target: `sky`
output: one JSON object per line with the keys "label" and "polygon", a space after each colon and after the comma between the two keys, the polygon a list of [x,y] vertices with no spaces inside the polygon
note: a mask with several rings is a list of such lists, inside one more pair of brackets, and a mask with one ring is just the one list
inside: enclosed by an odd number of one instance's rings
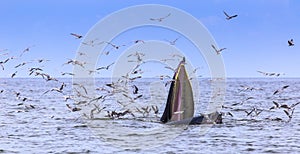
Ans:
{"label": "sky", "polygon": [[[292,0],[221,0],[201,1],[193,0],[187,1],[129,0],[120,1],[115,0],[105,1],[94,0],[84,1],[76,1],[66,0],[56,1],[46,0],[42,1],[34,0],[21,1],[15,0],[4,0],[0,2],[0,62],[12,56],[18,57],[4,64],[5,69],[0,71],[0,78],[10,77],[12,73],[17,72],[16,77],[28,77],[28,68],[37,66],[42,67],[44,71],[56,77],[62,77],[60,72],[72,72],[72,65],[61,65],[71,59],[75,59],[77,51],[85,37],[94,25],[112,13],[131,6],[147,4],[157,4],[166,5],[180,9],[191,15],[201,22],[213,37],[219,48],[228,48],[221,53],[224,64],[226,73],[226,77],[266,77],[256,71],[283,73],[282,77],[300,77],[300,72],[297,67],[300,63],[299,59],[300,57],[300,22],[299,18],[300,14],[300,1]],[[205,77],[210,77],[210,72],[203,57],[195,58],[196,48],[187,38],[183,37],[179,33],[163,28],[147,26],[129,30],[119,35],[112,41],[116,44],[124,44],[136,39],[149,40],[157,40],[161,41],[179,39],[176,43],[176,48],[180,49],[191,61],[196,69],[198,67],[197,75]],[[149,63],[145,68],[146,74],[151,77],[157,74],[173,74],[156,63]],[[107,56],[106,60],[102,60],[97,66],[102,66],[107,65],[118,59],[123,50],[128,49],[130,45],[127,46]],[[238,16],[230,20],[226,20],[223,11],[231,15],[237,14]],[[72,33],[81,34],[83,38],[77,39],[69,34]],[[294,39],[295,46],[290,47],[287,42],[289,39]],[[35,59],[44,59],[49,60],[42,63],[36,63]],[[28,46],[30,50],[19,57],[19,56]],[[15,68],[13,67],[24,62],[28,64]],[[102,76],[109,76],[110,74],[103,73]],[[112,46],[107,45],[107,50]]]}

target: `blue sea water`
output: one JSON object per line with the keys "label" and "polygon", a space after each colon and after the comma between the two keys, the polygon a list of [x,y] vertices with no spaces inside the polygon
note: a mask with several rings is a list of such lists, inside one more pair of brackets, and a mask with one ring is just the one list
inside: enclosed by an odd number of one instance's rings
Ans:
{"label": "blue sea water", "polygon": [[[168,88],[163,86],[159,87],[162,91],[155,100],[159,110],[158,115],[151,112],[138,118],[127,115],[123,118],[111,120],[100,117],[107,114],[106,110],[117,108],[116,105],[109,106],[113,98],[108,99],[107,102],[94,102],[101,103],[101,107],[106,106],[99,118],[87,119],[83,114],[89,115],[90,112],[86,110],[84,105],[79,105],[73,100],[64,101],[63,95],[75,95],[72,85],[72,79],[59,79],[59,82],[45,80],[38,78],[22,78],[10,79],[0,79],[0,90],[4,90],[0,95],[0,153],[300,153],[300,139],[300,105],[295,107],[292,118],[288,118],[283,108],[268,110],[274,105],[273,100],[282,104],[292,105],[300,101],[299,91],[300,87],[300,79],[296,78],[232,78],[226,79],[226,92],[222,111],[224,115],[223,124],[212,125],[176,127],[163,125],[158,122],[163,110]],[[130,104],[132,111],[139,105],[146,103],[151,103],[152,97],[158,91],[155,87],[156,79],[140,79],[136,84],[140,88],[139,92],[144,96],[135,100]],[[199,79],[199,100],[196,99],[196,114],[204,113],[211,96],[210,79]],[[63,81],[66,85],[63,94],[53,91],[43,94],[48,90],[60,86]],[[108,79],[95,79],[96,87],[112,82]],[[68,108],[66,104],[83,109],[74,113]],[[274,95],[272,93],[288,84],[290,86]],[[252,90],[245,90],[242,86],[257,88]],[[228,115],[229,111],[233,116]],[[287,111],[291,114],[291,109]],[[250,115],[246,114],[253,111]],[[24,97],[28,99],[23,101]],[[133,132],[124,132],[128,130]]]}

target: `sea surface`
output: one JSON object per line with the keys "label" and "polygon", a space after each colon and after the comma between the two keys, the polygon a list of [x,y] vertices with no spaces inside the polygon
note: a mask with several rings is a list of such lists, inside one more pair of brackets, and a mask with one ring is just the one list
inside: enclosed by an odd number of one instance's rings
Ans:
{"label": "sea surface", "polygon": [[[40,78],[18,78],[14,79],[2,78],[0,82],[0,153],[227,153],[300,153],[300,105],[290,109],[280,108],[269,110],[274,105],[273,101],[290,106],[300,101],[300,79],[296,78],[226,78],[226,89],[222,106],[223,118],[223,124],[209,124],[197,126],[179,126],[167,125],[159,123],[159,118],[162,114],[167,96],[168,86],[164,87],[164,83],[160,83],[159,79],[140,79],[135,83],[139,89],[138,95],[129,94],[132,98],[139,95],[143,97],[127,100],[122,98],[118,103],[114,102],[113,94],[107,96],[107,100],[101,99],[92,101],[91,95],[86,98],[90,104],[81,104],[76,100],[64,100],[64,95],[76,95],[72,79],[57,79],[60,81],[46,81]],[[208,104],[213,96],[211,92],[211,79],[199,79],[198,89],[199,93],[195,99],[195,116],[205,112]],[[129,113],[111,120],[107,115],[114,110],[119,113],[124,112],[124,106],[135,115]],[[95,79],[95,88],[100,87],[110,90],[105,84],[112,82],[108,79]],[[103,110],[91,118],[91,105]],[[62,83],[67,84],[62,93],[53,90],[45,92],[54,88],[59,88]],[[103,89],[98,90],[92,95],[99,96],[104,95]],[[143,113],[136,108],[143,108],[150,113]],[[83,88],[77,87],[77,91],[83,92]],[[153,111],[157,105],[158,113]],[[245,90],[245,86],[254,88]],[[74,108],[82,110],[72,112]],[[131,103],[124,105],[127,101],[131,101]],[[288,117],[284,110],[291,115]],[[288,84],[289,87],[281,89]],[[85,101],[81,96],[80,101]],[[276,90],[280,91],[274,94]],[[66,104],[70,105],[69,109]]]}

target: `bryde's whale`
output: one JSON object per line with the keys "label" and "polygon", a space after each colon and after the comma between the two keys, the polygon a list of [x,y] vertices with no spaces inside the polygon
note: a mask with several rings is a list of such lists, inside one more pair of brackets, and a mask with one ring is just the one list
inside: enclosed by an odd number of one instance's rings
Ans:
{"label": "bryde's whale", "polygon": [[173,79],[171,82],[166,105],[164,112],[160,120],[162,123],[171,124],[185,124],[194,125],[211,123],[215,123],[219,124],[222,123],[222,114],[218,112],[216,112],[208,114],[202,114],[199,116],[194,117],[194,103],[192,87],[185,68],[185,58],[183,58],[183,59],[179,64],[174,74]]}

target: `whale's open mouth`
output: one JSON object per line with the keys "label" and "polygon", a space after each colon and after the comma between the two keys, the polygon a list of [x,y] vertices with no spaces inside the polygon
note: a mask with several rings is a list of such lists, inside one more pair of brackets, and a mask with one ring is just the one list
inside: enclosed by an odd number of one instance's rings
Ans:
{"label": "whale's open mouth", "polygon": [[215,112],[207,114],[202,114],[199,116],[193,117],[194,115],[194,104],[192,87],[188,76],[185,67],[185,59],[183,59],[179,64],[174,74],[173,79],[170,86],[169,92],[165,109],[163,114],[160,120],[162,123],[173,124],[183,124],[187,125],[192,124],[204,124],[215,123],[219,124],[222,123],[222,114],[218,112]]}
{"label": "whale's open mouth", "polygon": [[[185,60],[183,59],[179,64],[174,74],[173,79],[171,83],[166,106],[163,114],[160,120],[164,123],[178,121],[180,121],[184,119],[189,119],[193,117],[194,115],[194,104],[192,87],[185,68]],[[189,124],[189,121],[187,121],[187,124]]]}

